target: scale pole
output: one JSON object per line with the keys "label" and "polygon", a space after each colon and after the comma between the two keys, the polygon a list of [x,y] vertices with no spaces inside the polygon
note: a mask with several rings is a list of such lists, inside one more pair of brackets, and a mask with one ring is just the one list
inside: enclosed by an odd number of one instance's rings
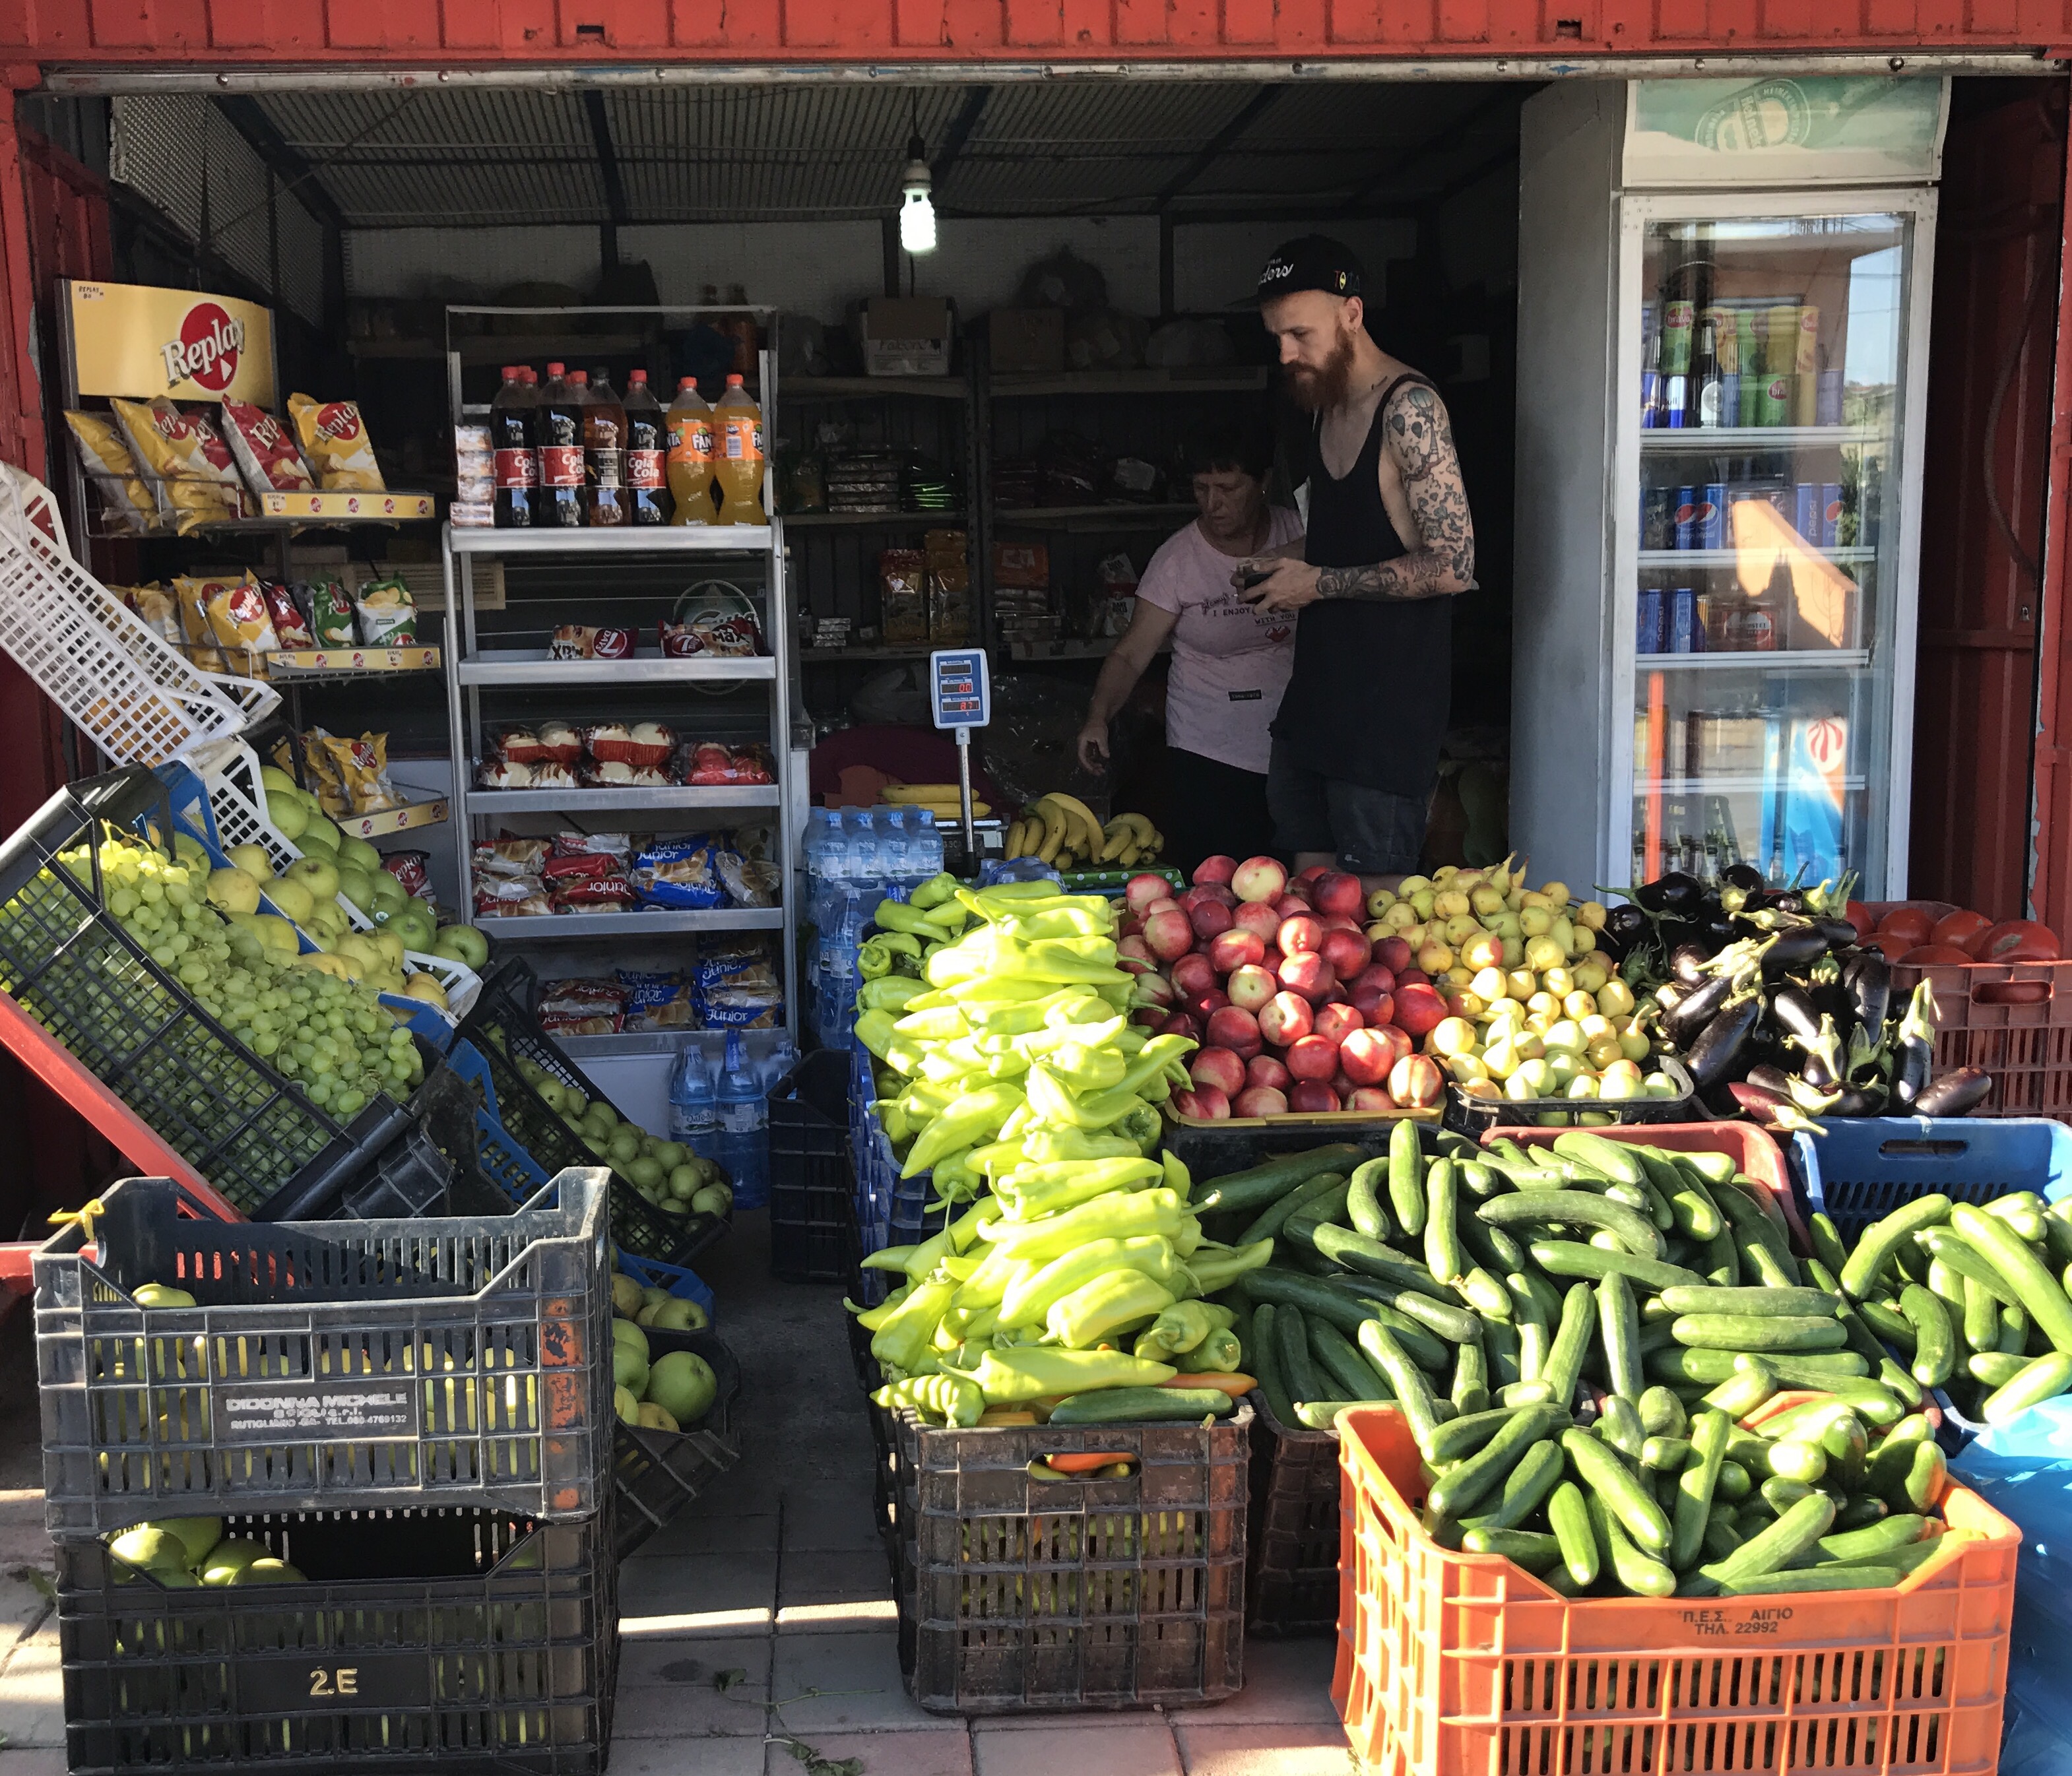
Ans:
{"label": "scale pole", "polygon": [[970,770],[970,728],[960,726],[955,730],[957,750],[962,828],[967,857],[976,869],[977,860],[976,847]]}

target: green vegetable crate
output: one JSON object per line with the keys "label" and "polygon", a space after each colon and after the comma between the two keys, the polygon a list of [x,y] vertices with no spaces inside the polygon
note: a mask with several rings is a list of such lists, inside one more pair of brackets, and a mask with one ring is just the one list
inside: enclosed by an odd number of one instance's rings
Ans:
{"label": "green vegetable crate", "polygon": [[618,1646],[617,1571],[609,1515],[554,1524],[491,1511],[445,1510],[382,1514],[323,1512],[240,1518],[234,1527],[307,1576],[301,1582],[172,1589],[121,1565],[98,1540],[62,1540],[57,1546],[57,1607],[70,1770],[84,1773],[290,1770],[344,1774],[423,1768],[501,1776],[590,1776],[603,1769],[609,1747]]}
{"label": "green vegetable crate", "polygon": [[[931,1429],[906,1411],[897,1421],[901,1659],[914,1700],[931,1712],[980,1715],[1180,1706],[1222,1700],[1242,1688],[1246,1533],[1252,1412],[1244,1405],[1214,1423]],[[1054,1454],[1112,1452],[1126,1475],[1037,1478],[1030,1470]]]}

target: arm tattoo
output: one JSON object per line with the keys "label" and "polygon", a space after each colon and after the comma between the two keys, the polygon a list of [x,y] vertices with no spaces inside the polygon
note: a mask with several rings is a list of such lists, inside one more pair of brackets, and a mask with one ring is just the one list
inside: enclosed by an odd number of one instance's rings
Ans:
{"label": "arm tattoo", "polygon": [[1318,594],[1322,599],[1408,600],[1449,595],[1475,588],[1473,523],[1445,407],[1432,389],[1413,383],[1390,404],[1386,419],[1387,445],[1399,466],[1421,541],[1420,546],[1388,562],[1363,567],[1326,569],[1318,574]]}

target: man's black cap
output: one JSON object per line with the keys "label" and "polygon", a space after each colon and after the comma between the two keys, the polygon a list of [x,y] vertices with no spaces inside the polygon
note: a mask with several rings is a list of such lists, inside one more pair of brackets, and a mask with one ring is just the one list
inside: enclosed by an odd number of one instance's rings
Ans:
{"label": "man's black cap", "polygon": [[1285,242],[1270,256],[1257,281],[1256,296],[1260,302],[1299,291],[1316,290],[1342,298],[1363,294],[1363,269],[1356,255],[1342,242],[1322,235],[1309,235]]}

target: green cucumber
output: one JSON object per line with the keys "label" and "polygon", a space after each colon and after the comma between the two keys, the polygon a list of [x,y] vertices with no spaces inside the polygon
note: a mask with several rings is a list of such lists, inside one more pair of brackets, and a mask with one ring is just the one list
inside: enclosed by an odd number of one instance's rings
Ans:
{"label": "green cucumber", "polygon": [[1478,1199],[1485,1198],[1498,1193],[1503,1186],[1501,1175],[1494,1167],[1476,1158],[1469,1158],[1456,1156],[1462,1186]]}
{"label": "green cucumber", "polygon": [[1760,1286],[1779,1288],[1797,1285],[1799,1281],[1792,1260],[1787,1256],[1780,1256],[1773,1246],[1762,1240],[1743,1235],[1740,1249],[1747,1267]]}
{"label": "green cucumber", "polygon": [[1323,1399],[1340,1391],[1335,1388],[1327,1388],[1311,1359],[1305,1318],[1298,1306],[1289,1304],[1278,1309],[1274,1326],[1280,1366],[1288,1390],[1296,1401]]}
{"label": "green cucumber", "polygon": [[2004,1424],[2034,1405],[2072,1389],[2072,1355],[2062,1351],[2053,1351],[2028,1362],[2018,1372],[2000,1384],[1984,1404],[1981,1414],[1988,1424]]}
{"label": "green cucumber", "polygon": [[1586,1588],[1596,1581],[1600,1569],[1598,1547],[1585,1494],[1575,1482],[1564,1479],[1554,1487],[1548,1502],[1548,1521],[1560,1544],[1564,1570],[1577,1586]]}
{"label": "green cucumber", "polygon": [[1379,1367],[1390,1382],[1407,1424],[1420,1449],[1429,1451],[1431,1440],[1439,1424],[1434,1399],[1422,1373],[1411,1360],[1393,1333],[1378,1319],[1368,1319],[1359,1327],[1356,1335],[1361,1350]]}
{"label": "green cucumber", "polygon": [[1636,1403],[1646,1388],[1638,1346],[1640,1333],[1636,1302],[1626,1279],[1615,1273],[1600,1281],[1596,1291],[1601,1336],[1613,1393]]}
{"label": "green cucumber", "polygon": [[1934,1193],[1906,1204],[1865,1229],[1844,1264],[1839,1277],[1844,1295],[1862,1302],[1903,1243],[1909,1242],[1918,1231],[1941,1224],[1951,1218],[1951,1203],[1947,1196]]}
{"label": "green cucumber", "polygon": [[1098,1389],[1069,1396],[1051,1409],[1048,1421],[1054,1424],[1103,1424],[1144,1422],[1198,1422],[1206,1417],[1226,1416],[1235,1411],[1236,1403],[1229,1393],[1217,1388],[1169,1388],[1146,1386]]}
{"label": "green cucumber", "polygon": [[1934,1535],[1939,1536],[1943,1528],[1940,1522],[1917,1513],[1892,1513],[1871,1527],[1830,1534],[1820,1539],[1818,1546],[1827,1560],[1853,1564],[1870,1561],[1874,1563],[1931,1533],[1927,1526],[1934,1522]]}
{"label": "green cucumber", "polygon": [[1868,1489],[1884,1499],[1894,1512],[1926,1512],[1939,1501],[1947,1482],[1947,1462],[1940,1448],[1933,1441],[1910,1441],[1895,1445],[1889,1437],[1867,1463],[1866,1482]]}
{"label": "green cucumber", "polygon": [[1684,1437],[1688,1433],[1689,1415],[1674,1391],[1659,1384],[1645,1388],[1636,1402],[1643,1428],[1649,1434]]}
{"label": "green cucumber", "polygon": [[1415,1238],[1422,1233],[1427,1216],[1424,1194],[1424,1161],[1416,1124],[1407,1120],[1396,1124],[1392,1131],[1388,1150],[1388,1186],[1391,1210],[1396,1223],[1407,1237]]}
{"label": "green cucumber", "polygon": [[1654,1556],[1667,1551],[1670,1544],[1670,1524],[1659,1505],[1617,1455],[1588,1433],[1572,1428],[1563,1433],[1560,1441],[1577,1474],[1592,1494],[1601,1498],[1642,1551]]}
{"label": "green cucumber", "polygon": [[1718,1585],[1720,1594],[1737,1597],[1772,1593],[1807,1593],[1887,1588],[1897,1585],[1902,1574],[1895,1566],[1823,1566],[1787,1571],[1773,1570]]}
{"label": "green cucumber", "polygon": [[1379,1302],[1451,1344],[1473,1342],[1482,1336],[1483,1325],[1477,1315],[1455,1303],[1441,1301],[1418,1289],[1401,1287],[1365,1276],[1340,1276],[1329,1280],[1332,1286],[1363,1301]]}
{"label": "green cucumber", "polygon": [[1779,1517],[1794,1503],[1812,1494],[1815,1489],[1806,1482],[1785,1476],[1772,1476],[1764,1481],[1759,1490],[1761,1499]]}
{"label": "green cucumber", "polygon": [[1830,1461],[1824,1446],[1817,1441],[1791,1439],[1772,1442],[1768,1451],[1768,1467],[1772,1476],[1809,1486],[1817,1485],[1827,1477]]}
{"label": "green cucumber", "polygon": [[1671,1285],[1701,1284],[1704,1280],[1694,1272],[1666,1262],[1574,1242],[1538,1240],[1531,1242],[1527,1248],[1534,1262],[1550,1276],[1596,1281],[1615,1272],[1656,1291]]}
{"label": "green cucumber", "polygon": [[1713,1560],[1723,1560],[1741,1544],[1743,1539],[1736,1527],[1733,1514],[1730,1511],[1724,1514],[1715,1512],[1708,1520],[1701,1539],[1700,1551]]}
{"label": "green cucumber", "polygon": [[1461,1298],[1486,1319],[1510,1319],[1512,1311],[1509,1293],[1499,1279],[1479,1266],[1471,1268],[1453,1285]]}
{"label": "green cucumber", "polygon": [[1844,1350],[1809,1355],[1737,1352],[1679,1346],[1649,1353],[1644,1363],[1650,1378],[1672,1384],[1691,1382],[1713,1387],[1733,1375],[1737,1362],[1760,1355],[1782,1388],[1824,1389],[1837,1379],[1860,1379],[1868,1372],[1866,1360],[1852,1351]]}
{"label": "green cucumber", "polygon": [[1547,1386],[1551,1400],[1565,1408],[1572,1403],[1589,1346],[1595,1317],[1595,1297],[1589,1284],[1579,1282],[1571,1287],[1564,1298],[1558,1326],[1540,1378]]}
{"label": "green cucumber", "polygon": [[1472,1456],[1450,1467],[1428,1492],[1429,1507],[1442,1516],[1458,1518],[1470,1511],[1489,1490],[1505,1478],[1530,1448],[1542,1439],[1565,1415],[1544,1405],[1522,1408]]}
{"label": "green cucumber", "polygon": [[1606,1396],[1601,1403],[1596,1431],[1600,1439],[1637,1462],[1646,1437],[1633,1400],[1615,1393]]}
{"label": "green cucumber", "polygon": [[1735,1461],[1722,1461],[1714,1497],[1729,1504],[1735,1504],[1746,1499],[1754,1490],[1754,1483],[1747,1468]]}
{"label": "green cucumber", "polygon": [[1490,1396],[1488,1367],[1483,1345],[1469,1342],[1457,1346],[1449,1397],[1457,1409],[1463,1413],[1486,1408]]}
{"label": "green cucumber", "polygon": [[1502,1556],[1536,1574],[1563,1561],[1563,1553],[1558,1538],[1551,1533],[1490,1527],[1469,1529],[1462,1538],[1464,1552]]}
{"label": "green cucumber", "polygon": [[1278,1360],[1275,1322],[1277,1309],[1272,1303],[1260,1302],[1253,1307],[1249,1338],[1244,1341],[1246,1355],[1252,1362],[1260,1389],[1273,1417],[1285,1427],[1297,1424],[1296,1408]]}
{"label": "green cucumber", "polygon": [[1970,1375],[1984,1387],[1996,1390],[2005,1385],[2029,1366],[2029,1359],[1996,1350],[1974,1352],[1967,1360],[1967,1367]]}
{"label": "green cucumber", "polygon": [[2019,1305],[2020,1297],[2010,1282],[2001,1276],[1985,1255],[1959,1233],[1947,1228],[1933,1228],[1916,1235],[1916,1244],[1933,1259],[1938,1260],[1961,1276],[1980,1285],[1998,1302]]}
{"label": "green cucumber", "polygon": [[1675,1287],[1663,1290],[1660,1299],[1674,1314],[1699,1314],[1758,1317],[1832,1317],[1842,1305],[1840,1297],[1818,1289],[1741,1287]]}
{"label": "green cucumber", "polygon": [[1518,1328],[1511,1322],[1494,1319],[1483,1322],[1483,1334],[1481,1343],[1486,1366],[1488,1384],[1500,1390],[1528,1379],[1523,1371],[1524,1342]]}
{"label": "green cucumber", "polygon": [[1322,1380],[1334,1389],[1338,1397],[1350,1400],[1388,1400],[1394,1396],[1385,1379],[1375,1371],[1342,1330],[1328,1321],[1318,1316],[1305,1321],[1313,1366]]}
{"label": "green cucumber", "polygon": [[1513,1410],[1491,1408],[1459,1416],[1439,1426],[1423,1454],[1436,1466],[1463,1461],[1474,1453],[1517,1416]]}
{"label": "green cucumber", "polygon": [[1971,1352],[1997,1351],[2000,1334],[1999,1304],[1991,1292],[1974,1277],[1966,1276],[1964,1283],[1963,1330],[1965,1343]]}
{"label": "green cucumber", "polygon": [[[1498,1508],[1478,1518],[1478,1523],[1484,1527],[1515,1528],[1525,1523],[1537,1512],[1565,1474],[1565,1463],[1557,1443],[1551,1437],[1544,1438],[1527,1451],[1509,1473]],[[1567,1415],[1564,1412],[1556,1421],[1564,1429]]]}
{"label": "green cucumber", "polygon": [[1640,1452],[1640,1464],[1645,1470],[1659,1473],[1679,1473],[1684,1466],[1692,1449],[1691,1441],[1683,1437],[1657,1435],[1646,1437]]}
{"label": "green cucumber", "polygon": [[1812,1215],[1808,1225],[1814,1258],[1836,1277],[1847,1264],[1848,1254],[1834,1221],[1823,1211]]}
{"label": "green cucumber", "polygon": [[1846,1334],[1840,1322],[1831,1318],[1799,1315],[1753,1316],[1710,1314],[1680,1314],[1672,1324],[1671,1334],[1679,1345],[1737,1352],[1801,1354],[1840,1350],[1847,1344]]}
{"label": "green cucumber", "polygon": [[1492,1225],[1503,1227],[1541,1223],[1586,1227],[1610,1233],[1632,1255],[1659,1261],[1666,1252],[1666,1242],[1652,1222],[1630,1207],[1585,1191],[1560,1190],[1494,1197],[1477,1206],[1476,1215]]}
{"label": "green cucumber", "polygon": [[1341,1173],[1362,1158],[1359,1148],[1350,1144],[1334,1143],[1297,1153],[1281,1156],[1248,1170],[1226,1175],[1211,1182],[1207,1194],[1190,1205],[1194,1214],[1255,1212],[1318,1174],[1334,1170]]}
{"label": "green cucumber", "polygon": [[1585,1494],[1585,1504],[1602,1568],[1609,1570],[1615,1583],[1632,1595],[1665,1597],[1674,1593],[1676,1585],[1675,1575],[1665,1564],[1643,1552],[1628,1535],[1624,1520],[1603,1494],[1593,1489]]}
{"label": "green cucumber", "polygon": [[1249,1300],[1295,1306],[1307,1317],[1322,1317],[1355,1338],[1362,1325],[1370,1319],[1383,1318],[1422,1366],[1436,1371],[1449,1365],[1450,1358],[1438,1339],[1390,1309],[1365,1301],[1326,1281],[1270,1265],[1248,1272],[1240,1281],[1240,1285]]}
{"label": "green cucumber", "polygon": [[1379,1202],[1379,1191],[1390,1163],[1385,1155],[1365,1161],[1354,1170],[1349,1178],[1346,1208],[1349,1223],[1355,1231],[1376,1240],[1386,1240],[1390,1231],[1386,1214]]}
{"label": "green cucumber", "polygon": [[1771,1398],[1778,1390],[1777,1374],[1768,1361],[1762,1358],[1751,1356],[1745,1367],[1739,1367],[1704,1396],[1704,1405],[1722,1411],[1731,1420],[1738,1421]]}
{"label": "green cucumber", "polygon": [[1782,1570],[1830,1532],[1837,1507],[1826,1494],[1816,1491],[1794,1503],[1775,1522],[1747,1540],[1723,1560],[1700,1568],[1702,1573],[1723,1588]]}
{"label": "green cucumber", "polygon": [[1303,1211],[1311,1202],[1321,1200],[1344,1183],[1342,1172],[1325,1171],[1309,1175],[1268,1205],[1230,1244],[1240,1245],[1279,1235],[1290,1218]]}
{"label": "green cucumber", "polygon": [[1865,1300],[1855,1303],[1855,1311],[1876,1338],[1911,1358],[1915,1350],[1916,1338],[1914,1326],[1894,1304],[1879,1300]]}
{"label": "green cucumber", "polygon": [[1451,1284],[1462,1276],[1466,1270],[1457,1223],[1460,1194],[1455,1161],[1443,1157],[1433,1161],[1425,1175],[1427,1217],[1423,1235],[1425,1265],[1436,1281]]}
{"label": "green cucumber", "polygon": [[1951,1212],[1951,1224],[1991,1262],[2007,1283],[2012,1285],[2037,1328],[2058,1351],[2072,1355],[2072,1300],[2029,1248],[2002,1220],[1961,1204]]}
{"label": "green cucumber", "polygon": [[1939,1387],[1947,1381],[1955,1368],[1955,1352],[1952,1322],[1943,1302],[1924,1285],[1910,1283],[1901,1290],[1899,1311],[1907,1322],[1913,1336],[1914,1354],[1910,1369],[1914,1379],[1924,1387]]}
{"label": "green cucumber", "polygon": [[1313,1236],[1316,1251],[1345,1267],[1394,1286],[1425,1293],[1441,1301],[1450,1301],[1453,1293],[1436,1281],[1423,1266],[1392,1248],[1350,1229],[1334,1225],[1319,1225]]}
{"label": "green cucumber", "polygon": [[1835,1527],[1836,1532],[1846,1532],[1870,1527],[1884,1519],[1889,1515],[1889,1508],[1882,1499],[1872,1494],[1858,1493],[1852,1495],[1838,1510]]}
{"label": "green cucumber", "polygon": [[1295,1408],[1295,1419],[1303,1427],[1314,1431],[1335,1432],[1337,1415],[1346,1408],[1375,1404],[1369,1400],[1334,1400],[1301,1401]]}
{"label": "green cucumber", "polygon": [[1672,1568],[1680,1572],[1692,1565],[1700,1551],[1712,1502],[1724,1466],[1724,1458],[1733,1424],[1724,1410],[1709,1409],[1700,1412],[1692,1424],[1689,1452],[1678,1478],[1667,1560]]}
{"label": "green cucumber", "polygon": [[1588,1166],[1611,1179],[1638,1186],[1648,1180],[1639,1153],[1632,1146],[1615,1142],[1601,1135],[1574,1130],[1557,1135],[1551,1145],[1554,1153]]}

